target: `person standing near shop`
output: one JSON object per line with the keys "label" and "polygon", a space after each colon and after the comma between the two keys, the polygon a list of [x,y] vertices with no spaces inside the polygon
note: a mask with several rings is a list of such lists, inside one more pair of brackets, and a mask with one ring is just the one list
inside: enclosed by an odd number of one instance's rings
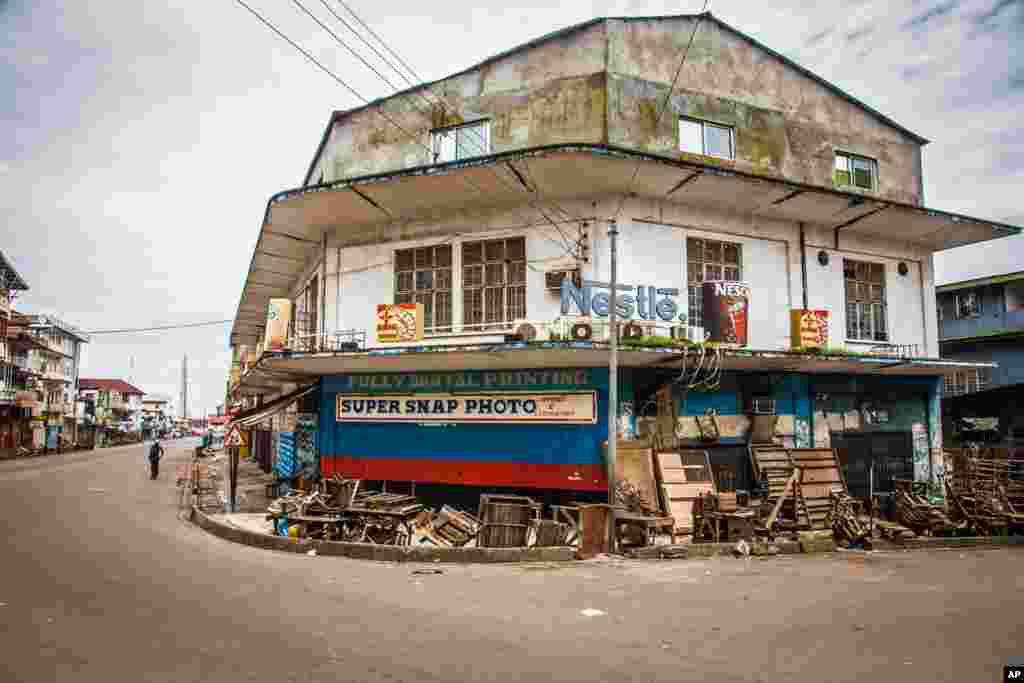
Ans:
{"label": "person standing near shop", "polygon": [[159,469],[159,462],[164,452],[159,440],[154,440],[153,444],[150,448],[148,455],[148,459],[150,464],[151,476],[151,480],[157,480]]}

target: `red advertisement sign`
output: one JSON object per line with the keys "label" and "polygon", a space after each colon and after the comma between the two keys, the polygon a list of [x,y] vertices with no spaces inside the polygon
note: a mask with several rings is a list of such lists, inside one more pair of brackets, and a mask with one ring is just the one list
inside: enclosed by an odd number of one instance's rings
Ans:
{"label": "red advertisement sign", "polygon": [[746,346],[748,342],[748,317],[750,294],[750,288],[746,283],[726,281],[703,282],[703,313],[705,333],[710,335],[709,341],[739,346]]}

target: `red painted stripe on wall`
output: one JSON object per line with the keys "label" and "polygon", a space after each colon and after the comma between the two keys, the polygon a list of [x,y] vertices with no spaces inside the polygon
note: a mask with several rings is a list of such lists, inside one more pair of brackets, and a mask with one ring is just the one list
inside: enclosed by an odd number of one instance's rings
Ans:
{"label": "red painted stripe on wall", "polygon": [[427,459],[366,459],[347,456],[322,456],[321,471],[326,478],[336,474],[341,477],[355,479],[401,481],[479,486],[499,486],[587,491],[607,491],[607,481],[603,465],[533,464],[493,462],[443,461]]}

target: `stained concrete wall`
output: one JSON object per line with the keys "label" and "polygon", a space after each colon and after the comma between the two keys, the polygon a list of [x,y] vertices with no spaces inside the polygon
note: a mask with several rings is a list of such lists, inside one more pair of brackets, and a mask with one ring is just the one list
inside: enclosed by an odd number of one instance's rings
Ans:
{"label": "stained concrete wall", "polygon": [[[410,95],[395,97],[343,116],[334,124],[330,138],[311,178],[315,183],[321,172],[327,181],[374,173],[388,172],[429,164],[430,129],[486,117],[492,119],[491,140],[494,152],[571,142],[603,143],[606,139],[605,28],[601,23],[492,61],[470,71],[446,79]],[[383,117],[381,112],[395,121],[404,132]]]}
{"label": "stained concrete wall", "polygon": [[[710,162],[750,172],[833,188],[832,170],[835,150],[861,154],[879,160],[879,188],[875,196],[917,204],[921,197],[920,145],[902,132],[713,20],[701,23],[665,115],[657,117],[691,32],[692,18],[603,21],[498,58],[408,95],[394,97],[337,118],[310,181],[331,181],[367,174],[388,172],[428,164],[431,128],[489,116],[494,153],[558,143],[608,143],[673,157]],[[684,114],[735,126],[736,160],[727,162],[679,152],[678,118]]]}
{"label": "stained concrete wall", "polygon": [[[611,20],[608,25],[609,143],[675,157],[692,158],[765,175],[832,188],[835,150],[860,154],[879,160],[878,196],[916,204],[920,197],[920,145],[900,131],[714,21],[703,21],[696,33],[665,115],[654,125],[693,29],[693,19]],[[736,162],[720,162],[679,152],[678,117],[691,116],[735,126]]]}

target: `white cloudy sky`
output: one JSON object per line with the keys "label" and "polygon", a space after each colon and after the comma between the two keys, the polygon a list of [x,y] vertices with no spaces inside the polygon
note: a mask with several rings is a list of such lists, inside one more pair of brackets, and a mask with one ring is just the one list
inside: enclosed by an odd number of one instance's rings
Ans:
{"label": "white cloudy sky", "polygon": [[[274,192],[299,185],[330,111],[358,103],[269,32],[234,1],[164,2],[0,0],[0,94],[0,210],[0,246],[33,288],[21,301],[22,310],[53,312],[90,330],[232,318],[267,198]],[[1024,225],[1024,132],[1020,125],[1024,93],[1024,0],[849,0],[803,0],[754,3],[747,0],[712,0],[710,9],[722,19],[793,58],[933,142],[924,150],[926,199],[928,206]],[[415,3],[390,0],[350,0],[350,4],[427,79],[437,78],[550,31],[597,16],[667,14],[699,11],[703,2],[601,0],[564,3],[539,2]],[[87,350],[85,373],[96,376],[127,376],[134,358],[134,382],[147,391],[177,394],[182,355],[189,354],[194,412],[211,409],[221,400],[229,357],[226,326],[143,335],[97,337]],[[342,51],[289,1],[251,0],[252,4],[313,51],[370,98],[388,94],[386,86]],[[997,248],[1024,263],[1024,238],[1011,238]],[[303,3],[327,18],[319,0]]]}

